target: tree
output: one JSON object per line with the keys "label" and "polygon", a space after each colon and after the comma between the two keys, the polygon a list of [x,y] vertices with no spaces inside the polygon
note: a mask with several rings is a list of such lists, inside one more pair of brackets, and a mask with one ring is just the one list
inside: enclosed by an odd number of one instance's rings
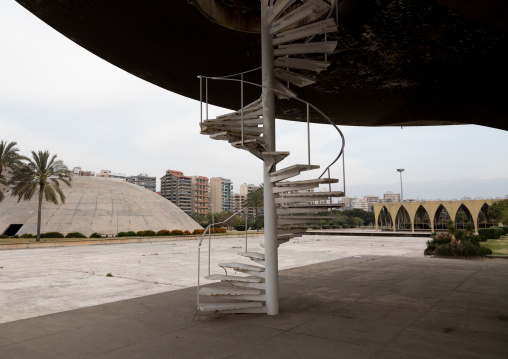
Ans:
{"label": "tree", "polygon": [[248,193],[247,197],[244,204],[247,207],[253,207],[255,210],[255,218],[256,228],[258,232],[259,230],[258,219],[258,209],[262,207],[264,207],[264,189],[262,185],[261,187]]}
{"label": "tree", "polygon": [[[21,157],[19,154],[19,149],[15,147],[18,144],[15,142],[9,142],[2,140],[0,142],[0,185],[9,185],[6,176],[2,173],[9,168],[13,171],[16,171],[20,164]],[[4,194],[0,190],[0,203],[4,198]]]}
{"label": "tree", "polygon": [[508,200],[502,200],[497,202],[496,202],[489,207],[487,211],[488,216],[493,220],[497,222],[501,222],[504,224],[508,224]]}
{"label": "tree", "polygon": [[28,162],[19,167],[12,177],[12,183],[14,183],[14,188],[11,196],[18,196],[18,203],[21,199],[26,200],[30,200],[38,190],[38,207],[37,236],[36,241],[40,241],[41,218],[43,197],[48,201],[58,205],[58,196],[63,204],[65,201],[65,196],[62,191],[60,185],[60,181],[70,187],[72,179],[70,176],[70,172],[61,160],[56,160],[57,155],[51,156],[48,151],[32,151],[32,159],[25,157],[21,158]]}

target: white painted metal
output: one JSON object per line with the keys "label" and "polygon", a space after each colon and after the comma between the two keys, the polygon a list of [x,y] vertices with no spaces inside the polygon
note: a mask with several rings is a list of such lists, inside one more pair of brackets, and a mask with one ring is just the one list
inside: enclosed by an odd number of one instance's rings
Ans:
{"label": "white painted metal", "polygon": [[253,252],[244,252],[246,253],[241,252],[236,254],[253,259],[265,260],[265,255],[261,253]]}
{"label": "white painted metal", "polygon": [[208,311],[219,311],[234,310],[250,308],[262,307],[262,303],[258,302],[234,302],[230,303],[214,303],[200,304],[200,310],[205,312]]}
{"label": "white painted metal", "polygon": [[254,277],[249,277],[235,276],[229,275],[215,274],[211,274],[213,275],[206,276],[205,279],[212,280],[231,281],[235,281],[251,283],[259,283],[263,281],[262,278]]}
{"label": "white painted metal", "polygon": [[275,34],[295,23],[305,19],[309,17],[314,14],[323,12],[330,8],[330,5],[325,2],[321,0],[310,0],[305,3],[273,23],[270,33]]}
{"label": "white painted metal", "polygon": [[324,53],[331,54],[335,49],[337,45],[337,41],[328,41],[330,42],[306,43],[285,45],[279,45],[278,49],[274,50],[274,55],[277,56],[294,55],[301,54],[320,53]]}
{"label": "white painted metal", "polygon": [[251,295],[260,295],[262,290],[256,289],[234,288],[235,287],[226,288],[206,287],[202,287],[199,292],[201,295],[210,296],[228,296]]}
{"label": "white painted metal", "polygon": [[274,45],[278,45],[294,41],[300,39],[308,37],[313,35],[324,34],[329,32],[333,32],[338,31],[333,18],[314,23],[309,25],[286,31],[277,34],[273,42]]}
{"label": "white painted metal", "polygon": [[218,265],[221,267],[232,268],[236,270],[247,270],[252,271],[263,272],[265,269],[262,267],[256,266],[240,263],[233,262],[230,262],[226,263],[219,263]]}
{"label": "white painted metal", "polygon": [[267,285],[263,282],[264,283],[252,283],[236,281],[229,281],[227,282],[237,287],[253,288],[258,289],[265,290],[266,286]]}
{"label": "white painted metal", "polygon": [[303,201],[304,200],[317,200],[321,199],[316,197],[343,197],[344,193],[345,192],[339,191],[333,191],[331,192],[317,192],[295,193],[282,193],[278,196],[284,198],[299,198]]}
{"label": "white painted metal", "polygon": [[274,20],[287,8],[293,4],[296,0],[278,0],[270,11],[269,14],[268,19],[268,23],[270,23]]}
{"label": "white painted metal", "polygon": [[271,182],[276,182],[289,178],[299,175],[301,172],[320,168],[320,166],[316,165],[310,165],[296,164],[285,168],[278,171],[273,172],[271,175]]}
{"label": "white painted metal", "polygon": [[293,84],[299,87],[303,87],[316,83],[316,80],[306,76],[279,68],[274,69],[274,76],[279,79]]}
{"label": "white painted metal", "polygon": [[276,91],[275,93],[278,99],[286,99],[297,98],[297,94],[293,91],[280,82],[276,80],[274,80],[274,88]]}
{"label": "white painted metal", "polygon": [[[264,220],[265,224],[264,239],[265,243],[266,299],[267,315],[277,315],[279,311],[278,268],[278,252],[276,240],[277,218],[273,190],[272,192],[273,185],[270,180],[270,176],[273,169],[272,165],[268,160],[263,160],[264,188]],[[270,33],[270,25],[268,21],[268,15],[265,11],[261,11],[261,34],[262,90],[263,116],[264,122],[264,133],[266,150],[270,152],[276,152],[275,141],[275,98],[273,89],[274,87],[274,59],[272,37]]]}
{"label": "white painted metal", "polygon": [[282,68],[288,68],[304,70],[313,71],[319,73],[324,70],[325,70],[330,66],[331,62],[317,61],[313,60],[296,58],[284,57],[278,57],[274,62],[274,66]]}

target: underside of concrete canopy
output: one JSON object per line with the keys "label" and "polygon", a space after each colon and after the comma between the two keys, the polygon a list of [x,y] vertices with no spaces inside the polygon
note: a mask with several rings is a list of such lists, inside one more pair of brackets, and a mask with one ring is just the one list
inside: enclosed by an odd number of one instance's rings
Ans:
{"label": "underside of concrete canopy", "polygon": [[[327,71],[307,76],[319,78],[318,83],[297,90],[299,97],[313,103],[338,124],[364,126],[475,124],[508,130],[508,113],[503,90],[508,82],[507,19],[508,3],[501,0],[473,0],[465,2],[456,0],[381,1],[341,0],[335,16],[338,20],[338,33],[330,36],[328,40],[337,40],[338,44],[333,54],[327,57],[331,64]],[[193,99],[199,99],[199,75],[213,76],[237,73],[260,66],[259,0],[155,0],[150,2],[130,0],[16,0],[23,6],[49,25],[92,53],[136,76],[168,90]],[[239,84],[215,80],[209,84],[209,100],[211,104],[232,109],[240,108]],[[305,107],[287,100],[279,100],[276,117],[296,121],[305,121]],[[260,96],[260,88],[246,87],[245,101],[254,100]],[[245,80],[260,83],[260,71],[246,75]],[[323,60],[325,55],[309,55],[309,58]],[[324,120],[317,116],[311,120],[319,122]]]}

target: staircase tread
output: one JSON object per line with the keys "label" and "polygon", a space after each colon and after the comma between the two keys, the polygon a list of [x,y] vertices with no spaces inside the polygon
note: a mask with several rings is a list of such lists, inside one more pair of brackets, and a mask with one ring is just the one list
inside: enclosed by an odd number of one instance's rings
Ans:
{"label": "staircase tread", "polygon": [[322,204],[304,203],[298,204],[296,203],[294,204],[278,205],[277,208],[317,208],[324,207],[322,208],[333,207],[340,207],[344,205],[341,203],[335,203],[329,204],[331,203]]}
{"label": "staircase tread", "polygon": [[320,167],[321,166],[317,165],[297,164],[296,164],[271,173],[271,176],[276,176],[284,174],[284,173],[296,170],[308,170],[319,169]]}
{"label": "staircase tread", "polygon": [[297,181],[283,181],[275,183],[275,186],[280,187],[288,187],[306,184],[321,183],[319,184],[337,183],[339,179],[329,178],[322,178],[320,179],[305,180]]}
{"label": "staircase tread", "polygon": [[234,288],[236,287],[227,288],[201,287],[199,291],[199,295],[206,295],[210,296],[219,295],[229,295],[233,296],[242,295],[260,295],[262,290],[257,289]]}
{"label": "staircase tread", "polygon": [[242,263],[230,262],[224,262],[217,264],[222,267],[226,267],[243,269],[253,271],[263,272],[265,270],[263,267],[246,264]]}
{"label": "staircase tread", "polygon": [[241,253],[236,253],[241,256],[254,258],[256,259],[265,260],[265,255],[261,253],[253,252],[239,252]]}
{"label": "staircase tread", "polygon": [[324,192],[315,192],[295,193],[283,193],[279,194],[279,197],[285,198],[298,197],[336,197],[344,195],[344,192],[340,191],[330,191],[332,192],[326,191],[328,192],[322,191]]}
{"label": "staircase tread", "polygon": [[199,307],[201,311],[211,311],[230,310],[261,307],[264,305],[260,302],[232,302],[230,303],[200,303]]}
{"label": "staircase tread", "polygon": [[213,275],[206,276],[205,279],[212,280],[233,281],[245,282],[252,283],[259,283],[263,282],[263,278],[260,277],[248,276],[249,277],[241,276],[223,275],[221,274],[211,274]]}

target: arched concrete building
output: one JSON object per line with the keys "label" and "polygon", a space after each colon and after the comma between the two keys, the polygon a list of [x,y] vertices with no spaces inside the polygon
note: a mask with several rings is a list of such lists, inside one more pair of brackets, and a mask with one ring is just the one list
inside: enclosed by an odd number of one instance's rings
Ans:
{"label": "arched concrete building", "polygon": [[[438,228],[437,222],[443,212],[447,213],[451,221],[456,222],[456,218],[459,211],[463,211],[470,222],[474,224],[475,233],[478,233],[480,212],[488,221],[487,208],[499,200],[465,200],[463,201],[441,201],[382,203],[378,203],[374,204],[374,211],[376,222],[376,230],[378,230],[383,219],[385,224],[389,223],[393,231],[397,231],[397,227],[401,228],[400,222],[405,222],[405,225],[414,233],[417,222],[427,229],[433,231]],[[427,223],[423,220],[425,215],[428,219]]]}
{"label": "arched concrete building", "polygon": [[[43,202],[42,219],[42,232],[56,231],[65,234],[76,231],[88,236],[94,232],[110,235],[117,234],[117,231],[131,231],[150,230],[157,231],[163,229],[172,230],[176,229],[193,231],[202,227],[173,203],[153,192],[142,187],[122,181],[104,178],[90,177],[73,177],[72,187],[63,186],[63,191],[66,196],[66,200],[64,204],[55,205],[49,202]],[[0,205],[0,234],[5,232],[11,225],[22,225],[17,234],[36,233],[37,217],[37,199],[17,202],[17,198],[6,194],[4,201]]]}

